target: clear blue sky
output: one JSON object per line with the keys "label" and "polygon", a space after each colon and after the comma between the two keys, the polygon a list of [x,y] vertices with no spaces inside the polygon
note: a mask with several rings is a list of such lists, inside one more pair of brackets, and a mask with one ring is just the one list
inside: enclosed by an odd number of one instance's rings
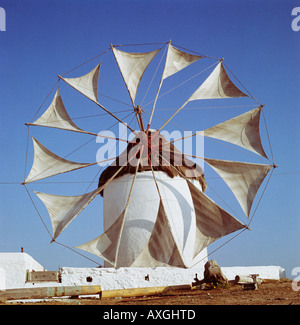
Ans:
{"label": "clear blue sky", "polygon": [[[21,247],[49,270],[57,270],[58,266],[96,266],[93,262],[85,259],[64,247],[52,244],[23,186],[17,184],[23,182],[27,137],[27,127],[23,124],[30,121],[56,81],[57,77],[107,49],[111,43],[118,44],[166,42],[171,39],[173,43],[213,57],[224,58],[226,63],[260,102],[266,104],[265,111],[275,162],[280,167],[275,170],[251,225],[251,231],[247,231],[211,256],[224,266],[239,265],[280,265],[286,268],[288,278],[293,267],[300,266],[299,175],[299,112],[300,94],[299,89],[300,33],[292,30],[292,9],[297,6],[297,1],[236,1],[232,0],[220,1],[197,0],[147,1],[46,0],[42,1],[22,0],[1,0],[0,5],[6,12],[6,32],[0,32],[0,107],[1,111],[0,230],[0,252],[19,252]],[[97,198],[74,223],[72,230],[60,238],[61,242],[74,247],[99,235],[101,227],[101,200]],[[86,140],[76,135],[72,139],[60,132],[38,131],[34,129],[31,133],[57,153],[63,155],[67,142],[69,152]],[[216,118],[225,119],[243,112],[236,110],[218,117],[219,111],[208,112],[195,111],[180,115],[177,119],[191,130],[199,130],[204,119],[212,126]],[[73,116],[79,116],[99,114],[99,110],[76,94],[72,101],[65,103],[68,110],[73,106]],[[30,191],[35,190],[56,193],[67,195],[81,194],[77,185],[40,185],[28,187]],[[95,162],[95,154],[98,147],[93,139],[89,151],[95,153],[88,158],[82,150],[72,160]],[[118,84],[112,79],[105,85],[100,79],[101,91],[112,97]],[[108,76],[110,68],[117,69],[111,60],[101,71],[99,76]],[[34,198],[46,223],[51,228],[46,210]],[[96,132],[105,129],[106,121],[100,118],[94,126]],[[129,103],[128,94],[120,89],[117,98]],[[88,177],[83,172],[73,176],[76,181]],[[270,154],[264,128],[262,129],[265,147]],[[32,162],[32,145],[30,141],[28,164]],[[71,94],[70,89],[64,88],[63,100]],[[85,127],[86,120],[78,120],[79,125]],[[209,157],[220,158],[217,154],[213,152]],[[91,68],[97,64],[97,60],[92,62]]]}

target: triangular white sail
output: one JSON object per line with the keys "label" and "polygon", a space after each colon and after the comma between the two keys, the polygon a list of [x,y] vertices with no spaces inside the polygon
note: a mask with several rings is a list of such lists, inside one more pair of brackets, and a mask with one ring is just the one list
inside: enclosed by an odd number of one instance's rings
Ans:
{"label": "triangular white sail", "polygon": [[257,164],[240,162],[211,159],[205,158],[204,160],[218,173],[230,188],[240,204],[245,214],[249,217],[250,210],[258,189],[272,167],[273,166],[267,165]]}
{"label": "triangular white sail", "polygon": [[122,213],[109,229],[105,232],[96,238],[88,242],[78,246],[75,248],[78,248],[93,254],[107,261],[115,267],[116,267],[117,259],[118,246],[120,242],[120,237],[122,236],[122,232],[126,210],[126,208]]}
{"label": "triangular white sail", "polygon": [[49,150],[33,137],[32,137],[34,148],[34,159],[32,167],[29,174],[26,179],[24,183],[28,183],[42,179],[52,176],[71,171],[81,168],[89,166],[95,163],[79,163],[70,161],[60,157],[55,154]]}
{"label": "triangular white sail", "polygon": [[99,188],[93,191],[83,195],[75,196],[61,196],[38,192],[34,192],[41,200],[47,208],[52,223],[53,235],[54,241],[56,238],[69,224],[99,193]]}
{"label": "triangular white sail", "polygon": [[194,55],[184,52],[176,48],[169,43],[168,45],[168,49],[166,58],[165,65],[163,72],[156,95],[153,105],[152,111],[149,120],[148,127],[150,127],[154,111],[160,90],[162,86],[163,80],[176,73],[180,71],[191,64],[204,57],[196,55]]}
{"label": "triangular white sail", "polygon": [[165,79],[170,76],[178,72],[193,63],[202,58],[204,57],[202,56],[194,55],[184,52],[169,44],[168,49],[165,65],[164,71],[161,79]]}
{"label": "triangular white sail", "polygon": [[71,119],[66,110],[64,105],[60,93],[58,88],[51,104],[43,114],[43,115],[31,124],[33,125],[49,127],[57,128],[67,130],[86,133],[76,125]]}
{"label": "triangular white sail", "polygon": [[38,192],[34,192],[41,200],[47,208],[52,223],[53,233],[53,241],[59,235],[78,214],[82,212],[85,207],[112,181],[123,168],[125,166],[121,166],[106,183],[95,190],[91,192],[82,195],[76,196],[61,196]]}
{"label": "triangular white sail", "polygon": [[87,97],[93,101],[98,102],[98,96],[97,92],[99,75],[100,67],[100,62],[92,71],[80,77],[74,78],[65,78],[59,77],[62,79],[66,82],[71,86]]}
{"label": "triangular white sail", "polygon": [[261,107],[258,107],[254,109],[231,119],[214,126],[203,131],[198,133],[203,135],[209,137],[221,140],[232,143],[267,158],[266,154],[263,148],[260,136],[260,130],[259,125],[260,121]]}
{"label": "triangular white sail", "polygon": [[225,98],[244,97],[248,96],[245,94],[235,86],[228,76],[223,66],[222,62],[220,62],[213,71],[197,90],[193,94],[189,99],[189,101],[201,99],[212,99]]}
{"label": "triangular white sail", "polygon": [[191,194],[194,206],[196,217],[196,235],[194,251],[194,257],[196,257],[203,249],[216,240],[222,237],[238,230],[247,227],[240,222],[220,207],[202,192],[194,185],[191,182],[187,181]]}
{"label": "triangular white sail", "polygon": [[130,96],[133,104],[134,104],[135,99],[140,82],[143,75],[146,69],[152,60],[160,50],[160,49],[151,52],[143,53],[130,53],[118,50],[112,46],[112,49],[122,75]]}
{"label": "triangular white sail", "polygon": [[153,230],[148,243],[145,247],[142,252],[139,256],[135,261],[132,266],[137,267],[158,267],[163,266],[186,267],[184,263],[183,258],[172,234],[172,231],[161,199],[160,203],[156,222],[154,226]]}

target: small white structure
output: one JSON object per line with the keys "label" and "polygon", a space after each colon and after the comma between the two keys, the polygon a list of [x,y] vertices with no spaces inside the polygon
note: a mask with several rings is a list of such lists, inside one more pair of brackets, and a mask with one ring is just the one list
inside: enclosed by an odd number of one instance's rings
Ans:
{"label": "small white structure", "polygon": [[35,260],[29,255],[26,253],[0,253],[0,289],[6,289],[21,288],[25,287],[26,277],[27,270],[32,271],[45,271],[44,267]]}

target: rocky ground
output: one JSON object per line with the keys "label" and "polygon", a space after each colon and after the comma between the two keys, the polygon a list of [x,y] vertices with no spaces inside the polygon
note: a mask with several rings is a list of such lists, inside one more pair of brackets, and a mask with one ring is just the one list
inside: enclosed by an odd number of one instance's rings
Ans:
{"label": "rocky ground", "polygon": [[130,298],[118,298],[102,299],[90,298],[72,299],[68,298],[60,299],[49,299],[42,301],[33,301],[27,302],[24,300],[21,302],[8,301],[2,304],[10,305],[14,304],[33,305],[109,305],[113,306],[120,305],[300,305],[300,291],[295,291],[292,289],[291,280],[272,281],[268,280],[259,285],[258,290],[243,290],[241,285],[236,285],[230,284],[224,287],[220,287],[203,290],[198,289],[190,290],[182,290],[170,291],[166,293],[154,296],[149,296]]}

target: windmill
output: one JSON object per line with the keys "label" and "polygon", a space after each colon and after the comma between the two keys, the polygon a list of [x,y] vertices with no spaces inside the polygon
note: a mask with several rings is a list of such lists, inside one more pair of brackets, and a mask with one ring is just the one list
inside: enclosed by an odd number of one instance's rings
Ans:
{"label": "windmill", "polygon": [[[132,133],[133,138],[129,140],[84,130],[76,125],[67,112],[58,87],[50,105],[37,119],[27,124],[28,128],[34,126],[58,129],[125,142],[127,147],[116,157],[109,159],[111,163],[100,175],[98,186],[91,191],[75,196],[65,196],[40,192],[34,192],[47,208],[51,221],[53,231],[51,237],[53,242],[87,206],[97,197],[103,197],[103,215],[104,231],[95,238],[76,247],[104,259],[106,266],[121,267],[151,267],[164,266],[188,268],[200,262],[207,254],[207,246],[226,235],[248,229],[253,216],[249,218],[253,202],[261,185],[269,173],[277,166],[268,159],[262,144],[260,133],[260,121],[264,107],[247,90],[241,83],[239,88],[233,82],[225,68],[224,60],[212,58],[183,48],[168,41],[160,48],[145,52],[129,52],[121,50],[121,45],[113,45],[101,55],[112,55],[116,62],[129,95],[132,107],[131,111],[138,126],[138,131],[115,112],[103,105],[98,92],[98,84],[101,62],[89,72],[78,77],[59,76],[57,84],[64,83],[71,87],[91,101],[107,115]],[[255,103],[255,108],[210,127],[181,138],[170,140],[163,136],[163,131],[174,119],[188,109],[189,103],[238,99],[245,98]],[[226,142],[261,157],[268,162],[264,164],[195,156],[183,153],[175,147],[177,141],[198,136]],[[168,93],[193,80],[205,71],[212,70],[200,85],[194,88],[188,86],[189,94],[156,129],[152,125],[162,96],[161,92],[166,81],[204,60],[214,62],[200,71],[193,69],[194,75],[165,93]],[[97,165],[99,161],[88,163],[80,163],[61,157],[48,149],[33,136],[34,155],[32,168],[24,181],[24,185],[57,175],[67,173]],[[201,159],[217,173],[231,190],[242,210],[248,219],[246,223],[240,221],[205,194],[207,183],[203,170],[192,158]],[[142,103],[136,104],[138,91],[143,77],[148,67],[162,49],[164,50],[146,93],[147,93],[163,61],[164,65],[158,81],[154,98],[150,103],[152,107],[147,111]]]}

